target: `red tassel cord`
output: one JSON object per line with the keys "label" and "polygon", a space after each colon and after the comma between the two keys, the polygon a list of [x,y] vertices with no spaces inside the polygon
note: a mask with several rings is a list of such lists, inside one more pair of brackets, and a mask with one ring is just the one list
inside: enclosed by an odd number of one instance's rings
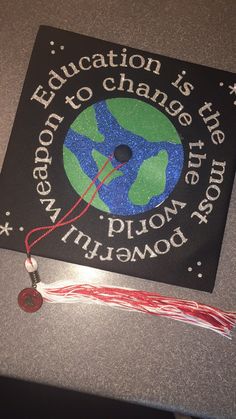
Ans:
{"label": "red tassel cord", "polygon": [[[108,163],[112,160],[113,156],[112,154],[107,160],[102,167],[88,187],[85,191],[72,207],[56,224],[48,226],[44,226],[35,228],[28,232],[25,238],[25,246],[27,255],[30,255],[31,249],[40,241],[52,232],[58,228],[69,224],[77,220],[83,216],[87,211],[92,203],[97,193],[102,186],[111,175],[125,164],[125,163],[120,164],[111,170],[104,178],[98,186],[92,196],[89,202],[83,210],[75,217],[69,220],[65,221],[68,217],[78,206],[82,201],[104,170]],[[30,245],[29,240],[31,235],[39,231],[43,231],[46,230],[46,232],[33,241]]]}
{"label": "red tassel cord", "polygon": [[[32,248],[41,240],[58,228],[66,225],[78,220],[87,212],[97,193],[104,183],[115,171],[120,169],[125,163],[119,165],[114,168],[107,174],[96,188],[90,200],[85,207],[80,213],[68,220],[68,218],[75,210],[103,172],[108,163],[112,160],[113,156],[110,156],[83,194],[66,214],[54,225],[38,227],[30,231],[25,238],[25,246],[28,257],[25,264],[27,270],[31,277],[34,288],[34,295],[32,291],[27,293],[27,289],[21,292],[18,299],[20,305],[23,310],[30,312],[34,312],[40,308],[42,303],[39,296],[45,301],[52,303],[91,303],[105,304],[112,307],[116,307],[131,311],[141,312],[172,319],[191,324],[214,331],[226,337],[231,338],[231,332],[236,323],[236,313],[229,312],[193,301],[184,300],[163,296],[157,293],[153,293],[131,289],[108,286],[102,286],[87,284],[80,284],[77,282],[65,280],[56,282],[51,284],[45,284],[39,281],[37,273],[37,263],[30,255]],[[29,244],[29,241],[32,235],[41,231],[44,233]],[[29,300],[29,305],[26,301],[26,293]]]}
{"label": "red tassel cord", "polygon": [[37,287],[45,301],[53,303],[64,303],[93,302],[103,304],[128,310],[146,313],[158,316],[170,318],[187,323],[193,324],[204,328],[212,330],[222,335],[230,338],[230,333],[236,322],[236,313],[231,313],[206,305],[192,301],[184,300],[163,296],[157,293],[153,293],[131,289],[87,284],[80,284],[67,281],[59,281],[49,285],[40,282]]}

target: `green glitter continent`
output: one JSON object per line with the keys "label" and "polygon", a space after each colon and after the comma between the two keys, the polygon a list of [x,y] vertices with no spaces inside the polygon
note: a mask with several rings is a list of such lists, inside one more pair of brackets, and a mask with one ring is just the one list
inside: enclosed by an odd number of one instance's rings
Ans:
{"label": "green glitter continent", "polygon": [[[66,171],[67,176],[71,184],[77,193],[81,196],[91,183],[91,179],[85,174],[80,165],[77,159],[74,155],[68,148],[64,146],[63,149],[63,157],[64,167]],[[105,212],[109,212],[109,207],[102,201],[97,193],[93,201],[93,206]],[[86,201],[88,203],[96,189],[94,184],[91,188],[86,195]]]}
{"label": "green glitter continent", "polygon": [[165,150],[161,151],[155,156],[145,160],[142,164],[139,170],[138,175],[135,181],[131,187],[129,191],[129,198],[132,203],[138,205],[144,205],[148,204],[152,197],[159,195],[163,193],[165,189],[166,179],[166,169],[168,162],[168,154]]}
{"label": "green glitter continent", "polygon": [[70,128],[77,133],[85,136],[96,142],[102,142],[104,141],[104,137],[99,131],[97,125],[95,111],[92,105],[90,107],[83,111],[75,120],[72,124]]}
{"label": "green glitter continent", "polygon": [[146,104],[146,103],[139,100],[127,98],[116,98],[105,100],[108,108],[118,122],[123,128],[140,136],[151,142],[160,142],[165,141],[178,144],[182,144],[177,132],[166,116],[155,108]]}

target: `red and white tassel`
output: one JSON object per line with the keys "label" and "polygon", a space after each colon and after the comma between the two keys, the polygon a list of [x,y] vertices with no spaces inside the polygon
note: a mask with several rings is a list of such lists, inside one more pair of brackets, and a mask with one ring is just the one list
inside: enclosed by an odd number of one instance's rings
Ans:
{"label": "red and white tassel", "polygon": [[[201,327],[209,329],[229,338],[231,338],[231,331],[236,323],[236,313],[231,313],[206,305],[197,303],[193,301],[183,300],[163,296],[159,294],[131,289],[106,286],[101,286],[89,284],[81,284],[73,282],[61,281],[49,285],[41,282],[38,274],[36,261],[30,255],[32,248],[40,241],[57,229],[80,219],[88,210],[97,193],[108,177],[121,168],[125,163],[120,164],[112,169],[102,180],[95,190],[90,200],[82,211],[68,221],[68,218],[77,208],[85,196],[95,183],[113,157],[111,154],[88,187],[75,203],[57,223],[51,226],[43,226],[35,228],[28,232],[25,238],[25,245],[27,256],[25,267],[30,276],[33,288],[27,288],[21,291],[18,297],[19,306],[26,312],[35,312],[41,307],[43,300],[53,303],[62,303],[91,302],[122,308],[128,310],[141,312],[169,318]],[[41,235],[30,242],[31,235],[42,231]]]}
{"label": "red and white tassel", "polygon": [[117,307],[131,311],[136,311],[173,319],[183,322],[191,324],[214,331],[228,338],[231,338],[231,332],[236,323],[236,313],[229,312],[193,301],[176,299],[171,297],[166,297],[156,293],[131,289],[108,286],[101,286],[89,284],[80,284],[73,282],[63,281],[59,281],[51,284],[46,284],[41,282],[37,284],[37,289],[40,293],[45,301],[52,303],[67,303],[90,302],[108,305],[112,307]]}

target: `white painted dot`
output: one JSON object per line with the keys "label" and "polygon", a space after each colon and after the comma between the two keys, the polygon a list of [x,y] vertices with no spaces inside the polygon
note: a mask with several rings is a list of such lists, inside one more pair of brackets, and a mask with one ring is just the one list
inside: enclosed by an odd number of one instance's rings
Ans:
{"label": "white painted dot", "polygon": [[99,217],[101,220],[105,218],[103,217],[105,216],[101,215]]}
{"label": "white painted dot", "polygon": [[55,54],[55,50],[52,50],[51,53],[52,54],[54,55]]}
{"label": "white painted dot", "polygon": [[188,271],[191,272],[192,272],[192,267],[188,267]]}
{"label": "white painted dot", "polygon": [[198,278],[202,278],[203,275],[201,274],[203,273],[199,273],[198,276]]}
{"label": "white painted dot", "polygon": [[24,227],[20,226],[22,227],[19,227],[19,231],[24,231]]}
{"label": "white painted dot", "polygon": [[52,45],[54,45],[54,41],[50,41],[50,45],[54,46]]}
{"label": "white painted dot", "polygon": [[6,216],[10,216],[10,211],[8,211],[4,214],[6,214]]}
{"label": "white painted dot", "polygon": [[64,45],[61,45],[60,48],[62,50],[64,50]]}
{"label": "white painted dot", "polygon": [[186,75],[186,71],[184,69],[182,72],[182,75]]}
{"label": "white painted dot", "polygon": [[224,86],[224,84],[225,83],[221,82],[219,84],[220,87]]}
{"label": "white painted dot", "polygon": [[202,264],[201,261],[198,261],[197,264],[199,266],[203,265]]}
{"label": "white painted dot", "polygon": [[236,101],[234,101],[234,105],[236,105]]}

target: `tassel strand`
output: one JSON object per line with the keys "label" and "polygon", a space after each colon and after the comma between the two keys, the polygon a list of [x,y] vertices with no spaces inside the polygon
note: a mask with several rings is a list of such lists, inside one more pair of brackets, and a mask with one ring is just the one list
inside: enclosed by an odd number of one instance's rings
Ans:
{"label": "tassel strand", "polygon": [[192,301],[163,296],[157,293],[153,293],[131,289],[106,286],[100,286],[88,284],[68,283],[68,281],[59,281],[52,284],[45,284],[41,282],[37,285],[37,289],[41,294],[45,301],[52,303],[76,303],[80,302],[104,304],[114,307],[118,307],[126,310],[147,313],[158,316],[165,317],[191,324],[214,331],[228,338],[231,338],[231,332],[236,323],[236,313],[227,312],[217,308]]}

